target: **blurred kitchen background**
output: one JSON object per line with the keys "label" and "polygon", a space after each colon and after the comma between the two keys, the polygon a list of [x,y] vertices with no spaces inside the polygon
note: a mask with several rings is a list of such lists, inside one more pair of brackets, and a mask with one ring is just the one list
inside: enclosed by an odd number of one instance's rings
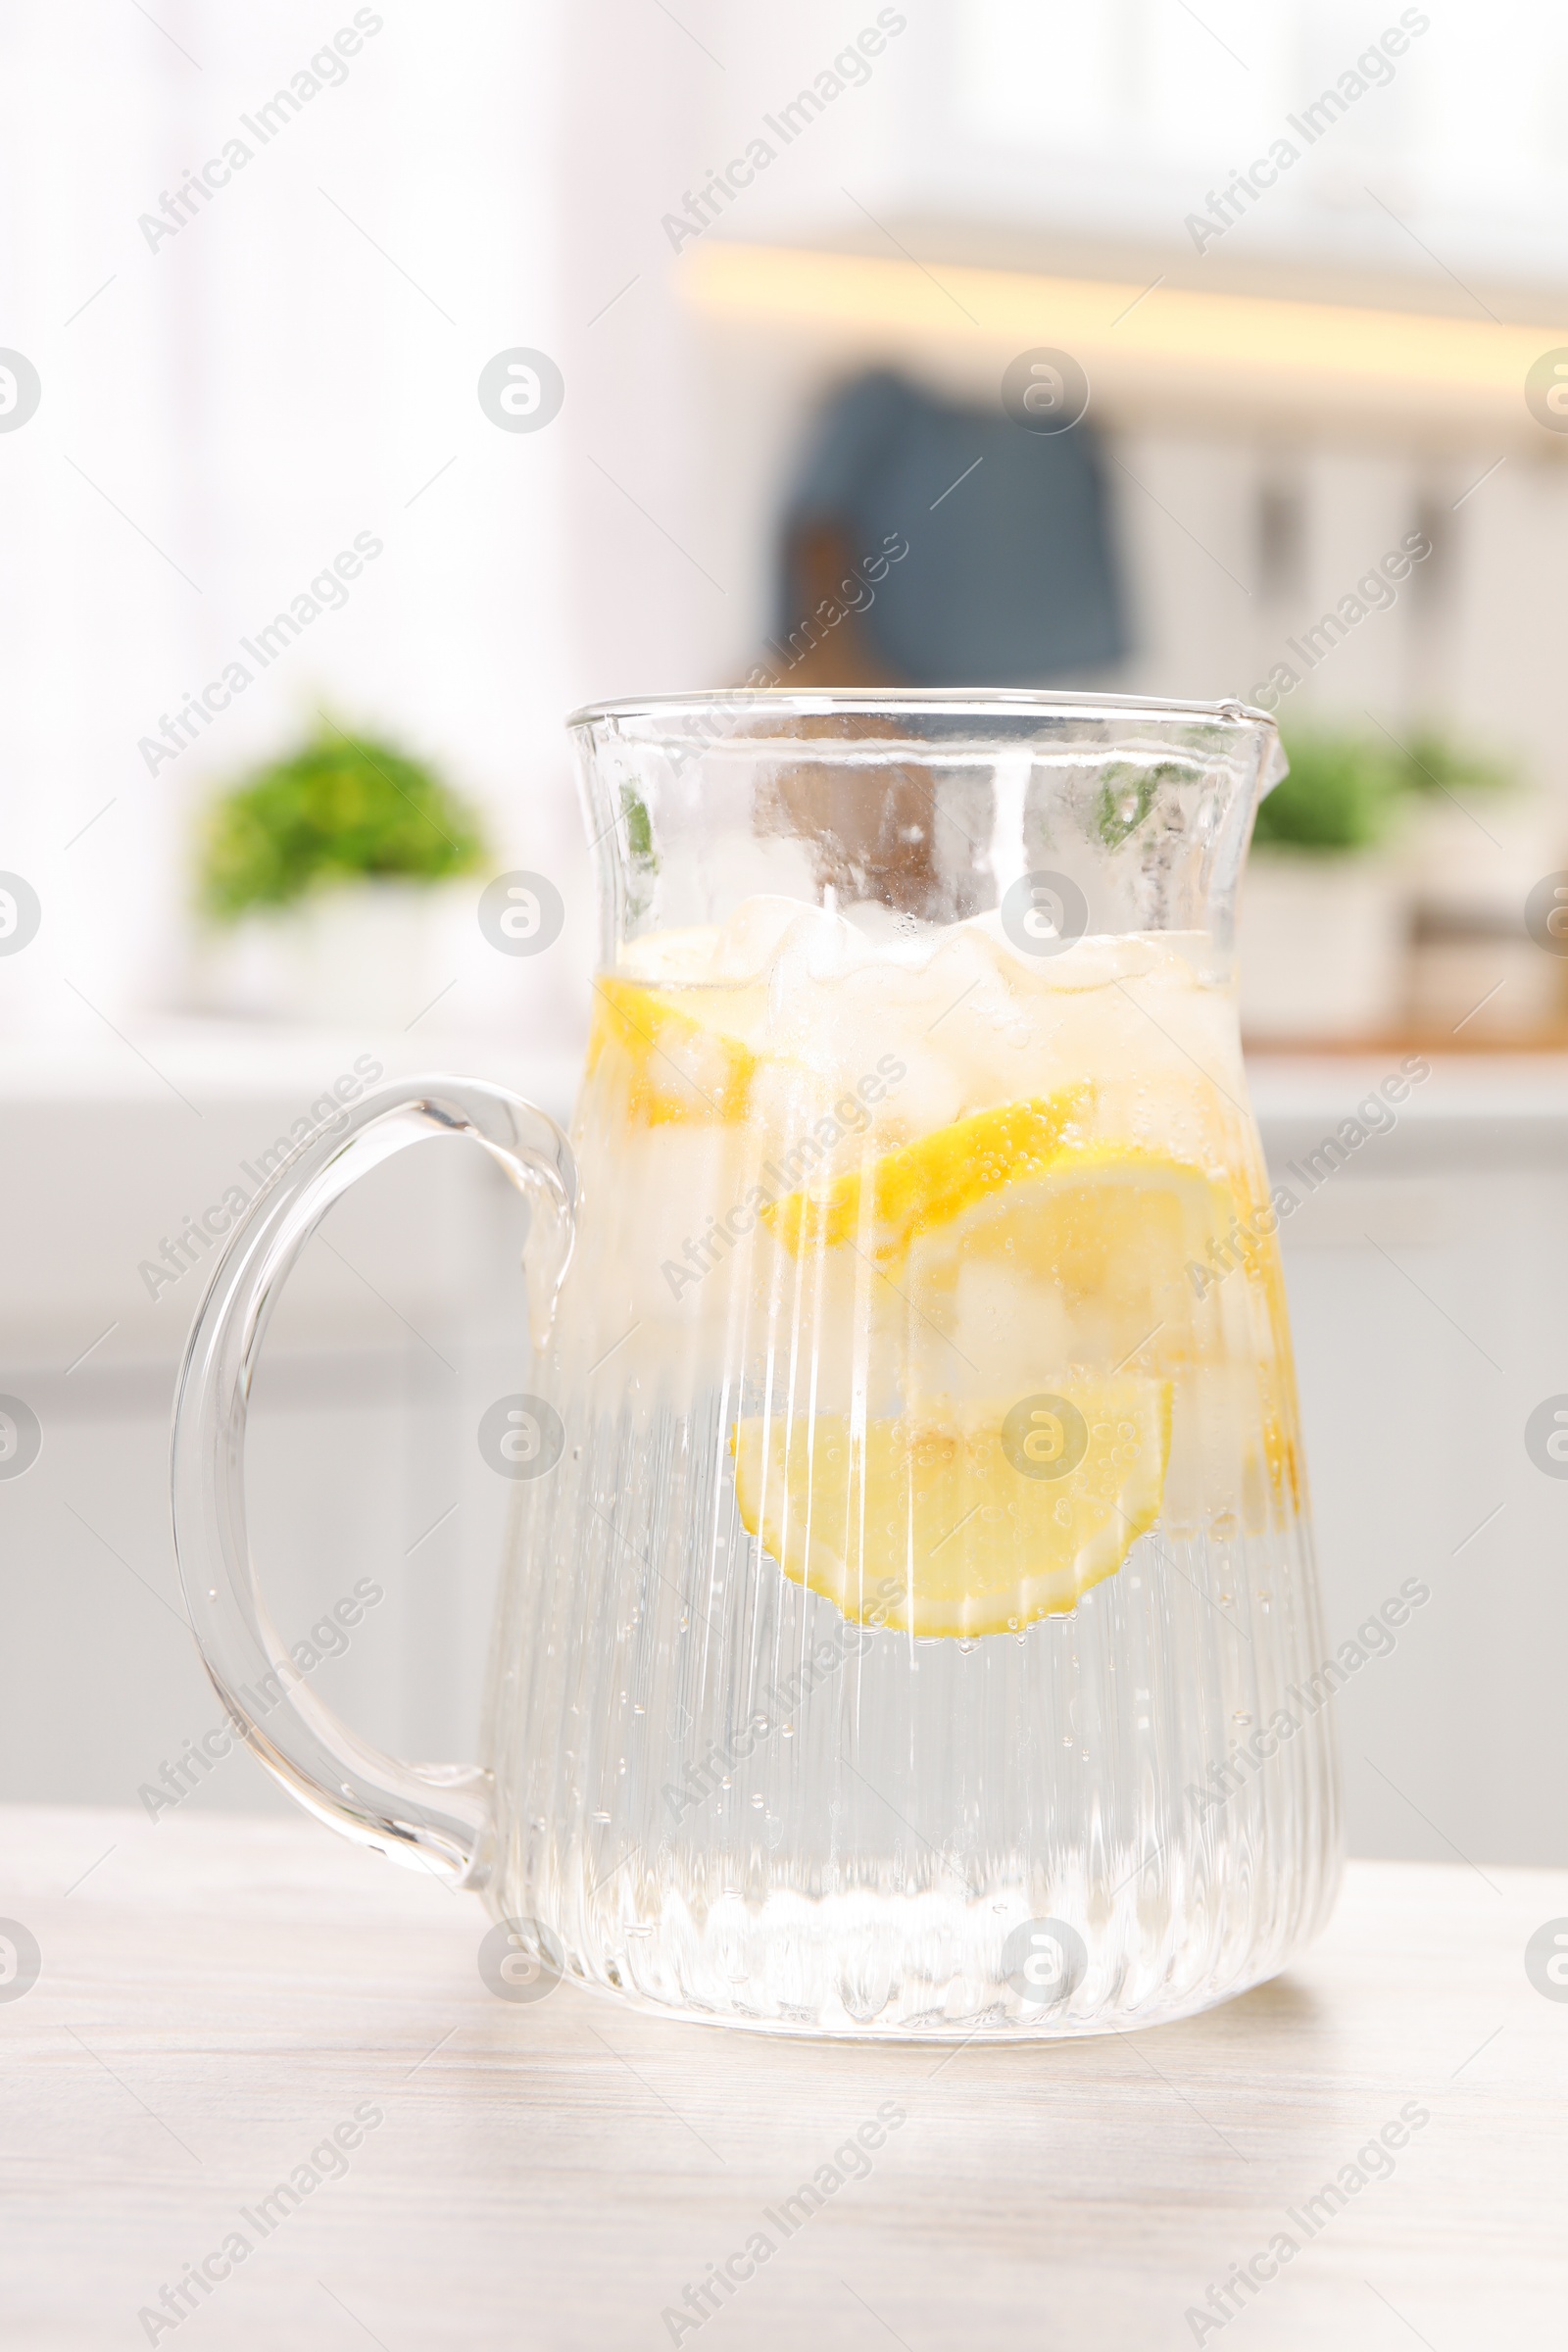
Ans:
{"label": "blurred kitchen background", "polygon": [[[1264,1142],[1276,1165],[1317,1151],[1390,1072],[1422,1063],[1396,1128],[1356,1144],[1283,1233],[1334,1649],[1411,1575],[1433,1595],[1340,1700],[1354,1851],[1482,1861],[1564,1861],[1565,1471],[1526,1423],[1568,1385],[1568,1014],[1556,885],[1568,877],[1568,779],[1557,710],[1568,612],[1568,20],[1540,0],[1405,9],[1324,0],[910,0],[759,11],[728,0],[480,0],[445,18],[396,0],[234,13],[210,0],[97,1],[0,22],[0,1390],[35,1412],[44,1444],[25,1475],[0,1475],[0,1795],[129,1804],[219,1719],[182,1621],[165,1505],[168,1400],[205,1262],[182,1233],[356,1067],[477,1069],[568,1116],[597,930],[560,722],[581,700],[746,680],[1037,683],[1265,703],[1298,763],[1266,816],[1242,916],[1244,1010]],[[427,1758],[469,1754],[505,1493],[473,1442],[480,1411],[525,1369],[517,1207],[474,1153],[407,1154],[336,1212],[284,1300],[259,1387],[249,1489],[265,1579],[290,1640],[367,1576],[383,1594],[318,1678],[363,1731]],[[550,878],[565,917],[547,953],[498,954],[475,919],[485,881],[517,868]],[[241,1755],[200,1775],[191,1805],[282,1804]],[[907,545],[874,601],[849,583],[892,537]],[[409,804],[436,809],[449,857],[410,848]]]}

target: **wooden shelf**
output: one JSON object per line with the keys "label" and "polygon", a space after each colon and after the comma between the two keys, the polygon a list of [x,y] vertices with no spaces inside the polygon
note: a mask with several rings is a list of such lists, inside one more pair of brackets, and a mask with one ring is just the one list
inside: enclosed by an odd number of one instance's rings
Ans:
{"label": "wooden shelf", "polygon": [[1449,1032],[1406,1030],[1353,1036],[1314,1037],[1243,1036],[1246,1054],[1302,1058],[1330,1056],[1348,1058],[1386,1057],[1419,1054],[1432,1057],[1462,1056],[1472,1059],[1525,1054],[1536,1056],[1568,1055],[1568,1024],[1546,1029],[1470,1037]]}

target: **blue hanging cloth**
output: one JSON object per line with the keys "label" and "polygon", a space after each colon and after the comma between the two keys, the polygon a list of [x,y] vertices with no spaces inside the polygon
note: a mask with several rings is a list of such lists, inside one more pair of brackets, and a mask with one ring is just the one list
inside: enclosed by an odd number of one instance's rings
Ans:
{"label": "blue hanging cloth", "polygon": [[[1097,438],[1086,420],[1054,435],[1031,433],[1005,415],[943,402],[889,369],[855,380],[832,398],[818,418],[785,506],[781,526],[773,633],[783,649],[808,615],[796,554],[802,532],[827,526],[844,540],[847,559],[861,568],[870,602],[858,603],[861,624],[888,671],[915,686],[1031,686],[1113,663],[1130,650],[1125,606]],[[879,558],[902,540],[907,552],[881,567]]]}

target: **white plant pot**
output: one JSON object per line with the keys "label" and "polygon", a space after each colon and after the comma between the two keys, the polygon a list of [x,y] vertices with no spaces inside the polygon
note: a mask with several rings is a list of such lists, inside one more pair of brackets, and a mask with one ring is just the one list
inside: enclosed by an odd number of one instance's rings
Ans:
{"label": "white plant pot", "polygon": [[1526,905],[1537,884],[1568,863],[1561,813],[1544,793],[1515,792],[1500,796],[1472,792],[1465,807],[1446,795],[1424,805],[1413,831],[1409,865],[1416,906],[1410,976],[1411,1012],[1417,1026],[1474,1044],[1488,1036],[1521,1038],[1554,1026],[1564,1014],[1565,964],[1531,939],[1526,922]]}
{"label": "white plant pot", "polygon": [[324,891],[283,910],[247,916],[227,932],[209,935],[201,947],[198,991],[205,1009],[234,1016],[377,1030],[405,1026],[459,974],[465,935],[473,929],[477,881],[433,885],[379,879]]}
{"label": "white plant pot", "polygon": [[1385,1031],[1396,1024],[1403,1010],[1407,917],[1404,890],[1395,870],[1381,858],[1364,854],[1320,854],[1255,848],[1244,879],[1237,925],[1243,1033],[1254,1039],[1337,1039]]}
{"label": "white plant pot", "polygon": [[1471,791],[1462,807],[1453,797],[1438,796],[1423,805],[1410,830],[1406,863],[1414,895],[1423,905],[1453,910],[1487,910],[1522,932],[1524,900],[1540,878],[1568,864],[1568,839],[1559,806],[1545,793],[1517,791],[1500,795]]}

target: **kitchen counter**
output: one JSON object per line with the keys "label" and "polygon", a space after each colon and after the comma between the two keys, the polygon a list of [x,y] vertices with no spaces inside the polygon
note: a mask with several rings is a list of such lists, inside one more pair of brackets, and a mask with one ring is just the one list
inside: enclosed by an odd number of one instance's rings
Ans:
{"label": "kitchen counter", "polygon": [[[495,1998],[477,1973],[481,1906],[300,1822],[38,1808],[0,1811],[0,1913],[36,1936],[42,1972],[22,1998],[0,1997],[0,2338],[20,2352],[98,2352],[138,2342],[305,2352],[478,2347],[540,2352],[683,2344],[841,2352],[982,2345],[1145,2352],[1220,2339],[1273,2352],[1556,2344],[1568,2291],[1568,2002],[1534,1989],[1524,1949],[1543,1924],[1568,1914],[1568,1873],[1432,1864],[1353,1864],[1330,1931],[1289,1975],[1197,2020],[1141,2034],[1042,2046],[814,2045],[669,2024],[563,1984],[530,2003]],[[204,2261],[212,2286],[172,2326],[159,2297]],[[686,2292],[729,2262],[734,2292],[697,2325]],[[1224,2311],[1207,2297],[1241,2263],[1256,2282]],[[819,2211],[782,2201],[831,2175]]]}

